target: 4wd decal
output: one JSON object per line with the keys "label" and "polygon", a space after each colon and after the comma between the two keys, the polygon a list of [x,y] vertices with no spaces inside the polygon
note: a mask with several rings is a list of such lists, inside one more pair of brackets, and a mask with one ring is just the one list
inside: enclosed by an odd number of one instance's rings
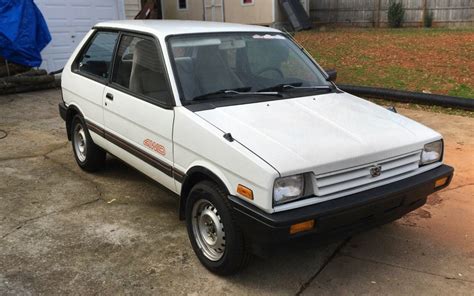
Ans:
{"label": "4wd decal", "polygon": [[166,156],[166,150],[164,146],[158,143],[157,143],[150,139],[145,139],[143,142],[143,143],[146,147],[151,149],[155,151],[164,156],[165,154]]}

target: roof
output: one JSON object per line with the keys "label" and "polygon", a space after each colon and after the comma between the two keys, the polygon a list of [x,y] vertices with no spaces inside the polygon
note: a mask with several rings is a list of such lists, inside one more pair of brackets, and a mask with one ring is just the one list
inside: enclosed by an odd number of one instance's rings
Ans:
{"label": "roof", "polygon": [[165,37],[169,35],[181,34],[198,33],[227,32],[271,32],[275,33],[280,31],[272,28],[260,26],[228,23],[217,22],[178,20],[122,20],[118,21],[110,21],[98,23],[95,27],[112,28],[134,30],[144,32],[152,33],[160,37]]}

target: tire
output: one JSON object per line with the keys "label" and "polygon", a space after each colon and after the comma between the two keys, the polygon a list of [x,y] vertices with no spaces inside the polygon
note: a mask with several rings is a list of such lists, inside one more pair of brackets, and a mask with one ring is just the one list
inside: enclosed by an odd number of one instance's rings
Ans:
{"label": "tire", "polygon": [[84,121],[82,117],[78,115],[75,115],[72,121],[71,128],[71,138],[73,151],[76,161],[80,168],[86,171],[90,172],[94,172],[104,167],[106,156],[106,152],[101,148],[94,143],[92,139]]}
{"label": "tire", "polygon": [[243,234],[232,218],[232,210],[225,193],[217,184],[209,181],[202,181],[194,186],[188,195],[185,209],[186,223],[189,238],[194,251],[202,264],[209,270],[214,273],[221,275],[230,275],[236,273],[245,267],[249,263],[250,255],[245,245]]}

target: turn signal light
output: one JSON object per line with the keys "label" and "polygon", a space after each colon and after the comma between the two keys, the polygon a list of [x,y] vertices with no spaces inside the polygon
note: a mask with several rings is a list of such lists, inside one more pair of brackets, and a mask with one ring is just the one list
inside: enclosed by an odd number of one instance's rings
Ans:
{"label": "turn signal light", "polygon": [[293,234],[301,232],[310,230],[314,228],[314,225],[315,221],[313,220],[310,220],[306,221],[291,225],[290,230],[290,234]]}
{"label": "turn signal light", "polygon": [[244,197],[249,199],[252,200],[254,199],[253,195],[253,191],[250,189],[240,184],[238,184],[237,189],[237,193],[238,193]]}
{"label": "turn signal light", "polygon": [[442,186],[446,184],[448,179],[448,177],[444,177],[435,181],[435,188],[441,187]]}

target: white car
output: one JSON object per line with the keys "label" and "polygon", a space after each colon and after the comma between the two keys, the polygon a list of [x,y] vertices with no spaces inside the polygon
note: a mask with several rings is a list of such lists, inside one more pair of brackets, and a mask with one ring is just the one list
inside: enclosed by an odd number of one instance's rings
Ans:
{"label": "white car", "polygon": [[243,267],[255,246],[266,245],[304,236],[324,237],[344,235],[392,221],[423,205],[428,195],[449,185],[454,169],[442,164],[443,140],[440,134],[399,114],[339,90],[330,77],[290,36],[273,28],[225,23],[147,20],[106,22],[96,25],[86,36],[67,63],[62,73],[62,102],[59,107],[78,165],[88,172],[104,167],[106,152],[114,155],[158,182],[176,194],[180,200],[179,218],[186,220],[189,237],[195,253],[206,268],[218,274],[231,274]]}

